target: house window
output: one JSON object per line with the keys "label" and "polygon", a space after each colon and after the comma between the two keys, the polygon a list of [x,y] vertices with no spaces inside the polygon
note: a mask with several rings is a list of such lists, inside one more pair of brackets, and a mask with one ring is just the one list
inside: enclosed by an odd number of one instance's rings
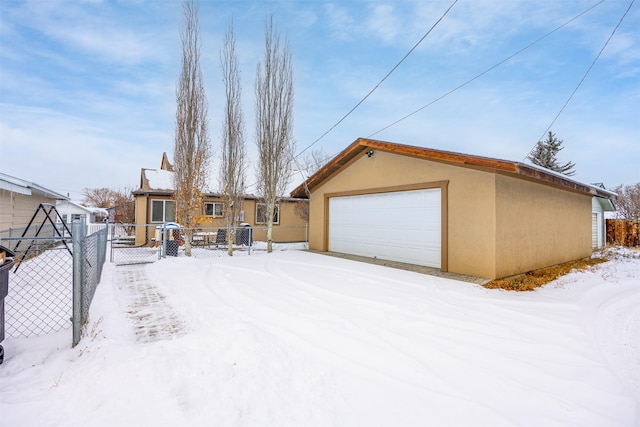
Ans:
{"label": "house window", "polygon": [[171,222],[175,221],[175,202],[171,200],[152,200],[151,219],[152,222]]}
{"label": "house window", "polygon": [[220,217],[222,216],[223,207],[223,203],[215,203],[207,202],[209,203],[205,203],[205,216]]}
{"label": "house window", "polygon": [[71,214],[71,222],[77,221],[81,220],[82,214]]}
{"label": "house window", "polygon": [[[262,203],[256,203],[256,224],[266,224],[266,204]],[[279,224],[279,204],[276,204],[274,209],[273,222],[275,224]]]}

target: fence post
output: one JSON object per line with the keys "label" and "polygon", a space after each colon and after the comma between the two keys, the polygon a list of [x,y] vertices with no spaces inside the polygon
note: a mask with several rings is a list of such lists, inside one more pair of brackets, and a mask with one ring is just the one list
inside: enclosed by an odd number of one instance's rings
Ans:
{"label": "fence post", "polygon": [[162,236],[161,253],[161,257],[164,258],[166,257],[166,253],[167,235],[167,230],[164,224],[163,223],[162,230]]}
{"label": "fence post", "polygon": [[[107,223],[107,227],[111,226],[111,230],[107,232],[107,242],[111,242],[110,247],[110,262],[113,263],[114,261],[114,255],[113,242],[115,231],[115,224],[116,223],[112,224]],[[110,235],[111,237],[108,236]]]}
{"label": "fence post", "polygon": [[108,238],[108,228],[110,224],[106,223],[104,228],[98,232],[99,239],[98,248],[98,280],[100,280],[104,264],[106,259],[106,255]]}
{"label": "fence post", "polygon": [[86,229],[83,216],[79,221],[77,220],[73,222],[72,227],[73,266],[73,310],[72,314],[73,332],[72,346],[74,347],[80,342],[82,323],[82,288],[84,272],[83,264],[84,255],[83,246],[84,236]]}

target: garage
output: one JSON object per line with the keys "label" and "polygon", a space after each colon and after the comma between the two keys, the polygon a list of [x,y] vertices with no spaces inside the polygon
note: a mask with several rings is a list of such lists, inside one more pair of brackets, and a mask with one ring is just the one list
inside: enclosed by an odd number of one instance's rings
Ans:
{"label": "garage", "polygon": [[330,251],[402,262],[432,267],[441,268],[441,232],[442,226],[441,191],[440,187],[417,190],[341,196],[329,198],[329,223],[328,242]]}
{"label": "garage", "polygon": [[538,167],[517,162],[376,140],[359,138],[292,191],[291,197],[308,197],[309,249],[321,252],[337,252],[437,268],[442,271],[489,279],[505,277],[590,256],[592,252],[593,228],[603,229],[592,220],[592,213],[602,211],[592,209],[592,198],[609,205],[615,194],[598,187],[582,183]]}

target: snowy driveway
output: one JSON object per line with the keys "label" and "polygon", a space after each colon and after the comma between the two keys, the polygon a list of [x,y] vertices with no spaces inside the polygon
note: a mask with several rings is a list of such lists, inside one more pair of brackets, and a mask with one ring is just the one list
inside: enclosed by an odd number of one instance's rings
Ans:
{"label": "snowy driveway", "polygon": [[[2,425],[52,425],[329,426],[399,426],[422,425],[447,426],[636,426],[640,419],[640,259],[627,257],[601,265],[593,271],[569,275],[535,293],[513,293],[485,289],[476,285],[298,251],[288,251],[209,259],[172,258],[144,267],[107,267],[93,307],[87,335],[76,349],[53,350],[48,342],[6,341],[5,348],[16,347],[0,370]],[[139,296],[142,288],[157,302],[144,309]]]}

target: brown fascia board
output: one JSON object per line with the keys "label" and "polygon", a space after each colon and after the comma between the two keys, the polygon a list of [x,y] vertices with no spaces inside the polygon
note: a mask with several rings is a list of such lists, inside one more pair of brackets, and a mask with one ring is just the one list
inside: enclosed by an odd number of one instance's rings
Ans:
{"label": "brown fascia board", "polygon": [[302,198],[308,198],[307,190],[311,191],[327,179],[335,174],[345,165],[365,150],[372,149],[434,161],[509,175],[558,187],[571,191],[588,194],[609,199],[615,198],[616,194],[599,188],[574,181],[563,176],[541,168],[534,167],[517,162],[420,147],[406,145],[363,138],[359,138],[313,175],[306,181],[291,192],[291,197]]}
{"label": "brown fascia board", "polygon": [[[152,189],[150,190],[140,189],[132,192],[131,194],[135,196],[173,196],[173,190],[156,190]],[[224,195],[220,193],[203,193],[203,199],[222,199]],[[278,199],[283,202],[288,202],[307,201],[307,198],[282,197]],[[248,195],[243,196],[243,200],[258,200],[262,199],[258,196],[248,194]]]}
{"label": "brown fascia board", "polygon": [[586,193],[593,196],[611,200],[616,198],[617,194],[599,187],[582,183],[571,179],[564,175],[538,167],[521,163],[517,163],[518,169],[517,174],[525,179],[536,181],[542,181],[550,185],[562,188],[566,190],[581,193]]}
{"label": "brown fascia board", "polygon": [[150,189],[139,189],[137,190],[136,190],[131,193],[135,196],[141,195],[146,196],[171,196],[173,193],[173,191],[158,190]]}

